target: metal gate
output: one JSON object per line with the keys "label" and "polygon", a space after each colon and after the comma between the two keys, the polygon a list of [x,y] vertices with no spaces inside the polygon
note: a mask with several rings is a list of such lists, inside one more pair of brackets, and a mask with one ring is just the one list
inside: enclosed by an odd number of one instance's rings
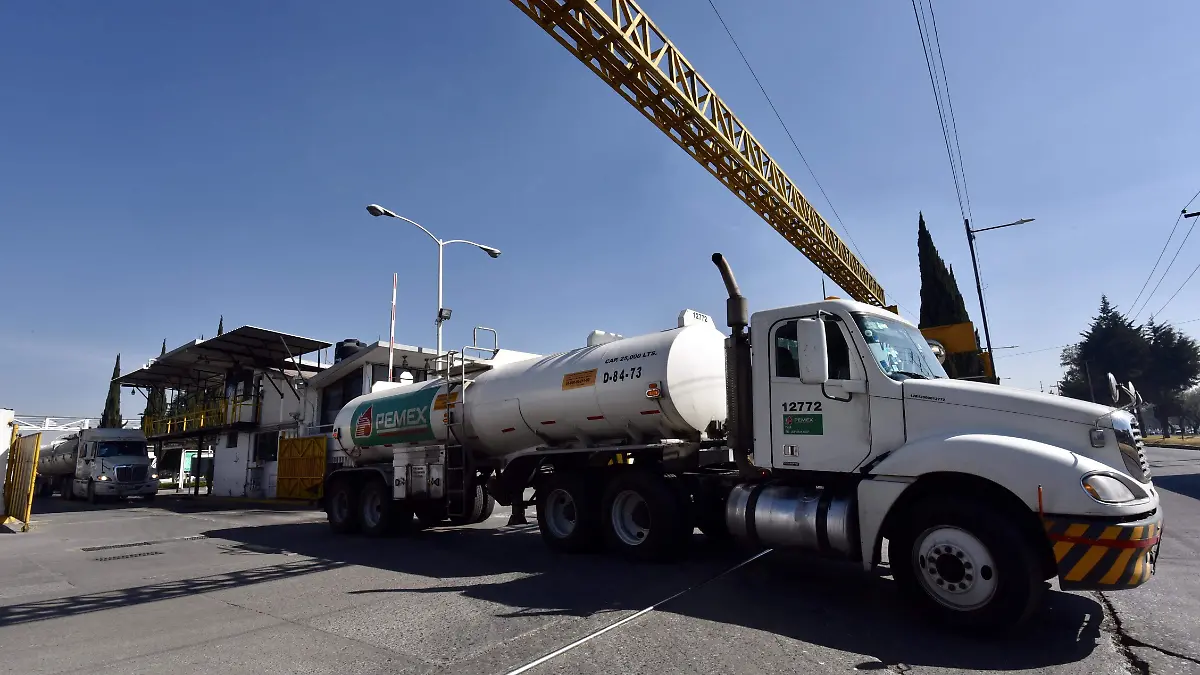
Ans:
{"label": "metal gate", "polygon": [[40,446],[41,433],[20,437],[18,427],[14,423],[12,431],[12,442],[9,450],[3,491],[4,511],[0,519],[0,524],[6,523],[10,518],[22,522],[22,531],[28,531]]}
{"label": "metal gate", "polygon": [[288,499],[317,500],[323,495],[323,484],[326,467],[326,436],[311,436],[285,439],[279,440],[276,499]]}

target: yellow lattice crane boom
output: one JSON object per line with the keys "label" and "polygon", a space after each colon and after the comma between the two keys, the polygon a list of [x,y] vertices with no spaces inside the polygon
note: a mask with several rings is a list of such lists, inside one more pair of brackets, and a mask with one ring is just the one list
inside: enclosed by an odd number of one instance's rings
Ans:
{"label": "yellow lattice crane boom", "polygon": [[739,197],[854,299],[879,306],[885,306],[884,289],[748,130],[634,0],[510,0],[579,59]]}

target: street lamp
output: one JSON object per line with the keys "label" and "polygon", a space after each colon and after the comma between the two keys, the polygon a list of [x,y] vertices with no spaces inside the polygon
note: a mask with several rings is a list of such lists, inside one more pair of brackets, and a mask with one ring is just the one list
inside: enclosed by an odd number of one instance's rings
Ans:
{"label": "street lamp", "polygon": [[[422,225],[408,218],[399,215],[390,210],[376,204],[370,204],[365,208],[374,217],[385,216],[402,220],[417,227],[437,243],[438,247],[438,273],[437,302],[438,310],[435,321],[436,329],[436,354],[440,358],[442,351],[442,324],[450,318],[451,311],[443,306],[443,249],[446,245],[458,243],[468,244],[481,250],[494,259],[501,255],[501,251],[493,247],[462,239],[448,240],[444,241],[438,238]],[[392,363],[389,359],[389,375]],[[393,331],[394,329],[394,310],[393,312]]]}
{"label": "street lamp", "polygon": [[976,233],[1009,227],[1035,221],[1033,218],[1024,218],[1007,224],[977,229],[972,229],[968,219],[964,219],[964,225],[967,235],[979,300],[981,315],[989,357],[993,362],[993,377],[995,376],[994,369],[994,358],[982,289],[974,242]]}

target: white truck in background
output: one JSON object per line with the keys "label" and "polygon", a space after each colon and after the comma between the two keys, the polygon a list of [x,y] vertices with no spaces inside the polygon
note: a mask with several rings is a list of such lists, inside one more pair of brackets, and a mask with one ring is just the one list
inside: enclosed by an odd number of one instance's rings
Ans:
{"label": "white truck in background", "polygon": [[92,503],[108,498],[142,497],[147,501],[153,501],[159,489],[159,480],[147,451],[147,440],[142,431],[137,429],[98,428],[85,430],[58,438],[40,448],[35,489],[38,496],[49,497],[56,491],[66,500],[85,498]]}
{"label": "white truck in background", "polygon": [[[326,476],[325,508],[333,530],[377,536],[433,525],[451,516],[459,524],[481,520],[493,501],[512,505],[533,487],[541,538],[555,551],[580,552],[604,548],[640,560],[669,560],[684,555],[696,526],[708,537],[737,540],[748,547],[801,549],[858,562],[867,570],[882,563],[885,538],[892,575],[906,596],[936,619],[980,630],[1017,626],[1037,608],[1046,581],[1058,576],[1062,589],[1137,588],[1153,575],[1163,519],[1135,417],[1123,409],[994,385],[950,380],[917,327],[890,312],[867,304],[835,299],[754,313],[752,319],[726,261],[715,255],[728,292],[728,339],[702,314],[684,311],[676,328],[513,363],[460,363],[445,378],[381,389],[348,402],[336,419],[333,437],[350,462]],[[1121,389],[1110,375],[1111,394],[1139,400],[1132,385]]]}

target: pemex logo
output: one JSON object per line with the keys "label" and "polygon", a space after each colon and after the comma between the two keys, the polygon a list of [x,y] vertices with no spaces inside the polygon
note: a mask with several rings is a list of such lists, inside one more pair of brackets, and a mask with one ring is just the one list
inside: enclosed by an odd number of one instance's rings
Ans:
{"label": "pemex logo", "polygon": [[371,435],[372,431],[372,420],[373,406],[368,406],[356,420],[354,433],[355,437],[366,437]]}

